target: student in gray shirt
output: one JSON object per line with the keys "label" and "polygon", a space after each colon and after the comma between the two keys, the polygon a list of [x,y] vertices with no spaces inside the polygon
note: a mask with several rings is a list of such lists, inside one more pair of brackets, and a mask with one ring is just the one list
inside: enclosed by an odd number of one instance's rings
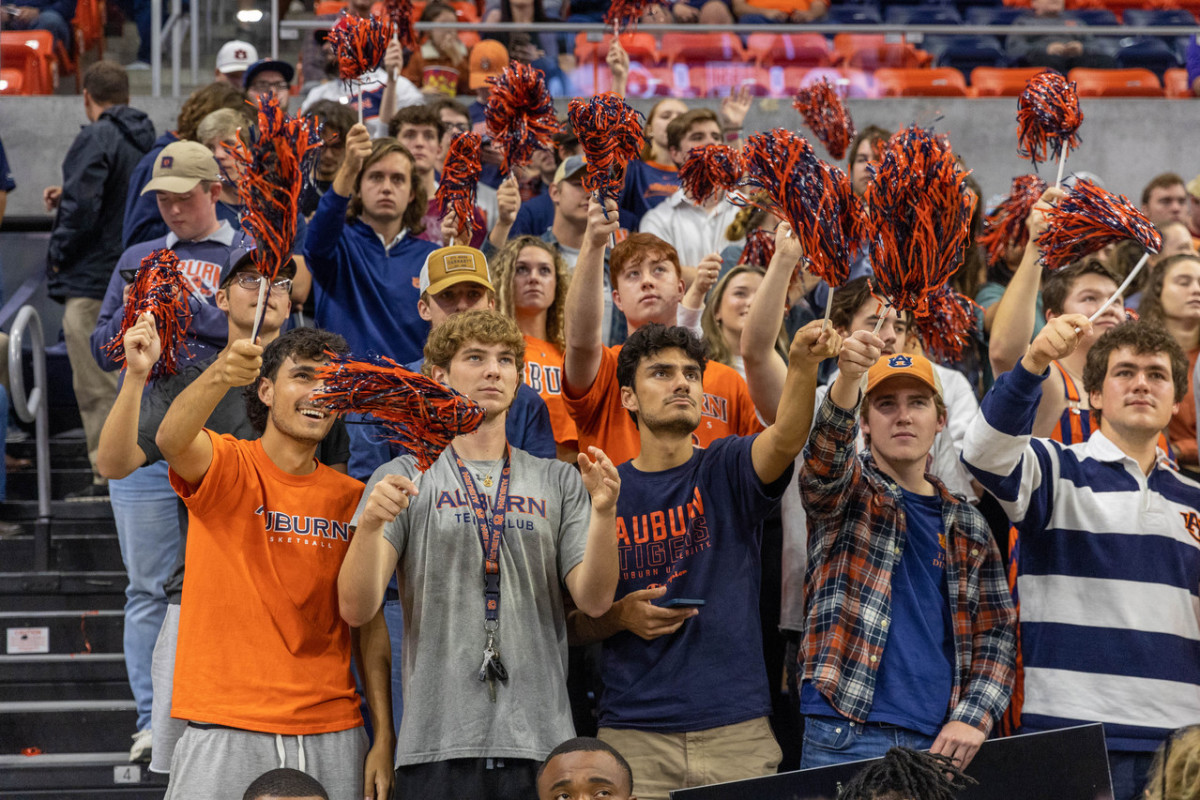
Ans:
{"label": "student in gray shirt", "polygon": [[537,765],[557,744],[574,736],[566,689],[567,650],[563,585],[582,612],[599,617],[611,607],[617,581],[615,505],[620,483],[613,463],[597,448],[579,456],[580,472],[562,462],[536,458],[507,444],[504,423],[523,369],[524,340],[513,321],[492,311],[469,311],[451,317],[432,332],[425,348],[425,372],[483,406],[486,420],[476,432],[457,437],[423,475],[412,455],[395,458],[374,472],[353,521],[356,530],[339,577],[339,605],[346,622],[371,619],[380,606],[391,572],[396,569],[405,616],[402,673],[405,709],[396,751],[396,795],[409,800],[469,796],[521,800],[535,796]]}

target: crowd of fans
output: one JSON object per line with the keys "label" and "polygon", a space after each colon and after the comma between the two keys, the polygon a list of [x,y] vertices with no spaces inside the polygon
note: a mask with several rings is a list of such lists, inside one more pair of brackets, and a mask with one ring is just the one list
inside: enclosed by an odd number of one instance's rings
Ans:
{"label": "crowd of fans", "polygon": [[[662,99],[645,118],[646,146],[619,198],[601,203],[582,189],[586,162],[570,127],[529,164],[501,177],[490,145],[468,236],[433,196],[453,136],[480,127],[488,84],[512,55],[556,70],[553,41],[485,41],[468,53],[453,37],[431,35],[417,53],[389,50],[388,64],[372,81],[343,85],[330,68],[328,45],[314,42],[329,81],[289,99],[295,69],[240,42],[221,48],[214,82],[194,92],[158,139],[145,115],[130,106],[125,70],[106,61],[84,75],[85,126],[43,198],[56,216],[47,259],[51,295],[67,306],[63,324],[94,484],[74,499],[110,496],[128,576],[125,658],[137,708],[132,758],[171,775],[168,797],[257,797],[245,788],[273,766],[310,774],[279,797],[572,797],[602,782],[609,795],[665,798],[670,790],[774,773],[791,751],[805,768],[894,754],[892,772],[966,768],[988,736],[1104,723],[1117,800],[1141,796],[1156,751],[1155,796],[1196,738],[1176,730],[1200,721],[1200,487],[1194,366],[1200,352],[1200,177],[1190,183],[1167,171],[1147,180],[1141,208],[1165,238],[1141,280],[1096,320],[1089,319],[1141,255],[1119,245],[1049,274],[1038,263],[1045,212],[1063,193],[1048,189],[1027,219],[1028,240],[989,265],[977,241],[983,212],[972,223],[972,241],[952,285],[978,301],[978,331],[956,363],[931,363],[909,315],[874,297],[869,251],[835,292],[804,272],[802,247],[787,222],[719,196],[700,204],[680,186],[678,171],[691,149],[711,143],[739,145],[750,96],[734,92],[716,112]],[[321,122],[323,145],[299,208],[291,259],[268,288],[239,226],[239,166],[229,153],[256,119],[248,103],[269,91]],[[331,354],[385,355],[472,399],[485,411],[476,432],[457,436],[431,464],[368,416],[331,414],[314,395]],[[153,317],[145,316],[123,333],[124,302],[144,256],[172,249],[193,288],[193,318],[178,371],[150,379],[163,352]],[[856,194],[871,182],[876,147],[890,131],[865,124],[846,163]],[[824,4],[734,3],[733,14],[809,20]],[[675,4],[680,20],[729,18],[723,2]],[[504,0],[489,14],[536,21],[550,10]],[[606,57],[618,90],[629,58],[615,45]]]}

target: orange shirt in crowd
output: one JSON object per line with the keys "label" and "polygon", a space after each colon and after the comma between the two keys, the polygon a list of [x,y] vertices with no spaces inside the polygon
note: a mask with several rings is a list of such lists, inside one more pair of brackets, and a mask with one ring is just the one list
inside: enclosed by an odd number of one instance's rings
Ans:
{"label": "orange shirt in crowd", "polygon": [[[620,345],[604,348],[599,368],[593,384],[584,394],[573,396],[571,387],[564,385],[563,397],[578,429],[580,451],[594,445],[602,449],[616,465],[637,457],[640,450],[640,441],[636,425],[622,405],[616,375],[617,362]],[[705,448],[713,441],[731,435],[749,435],[762,430],[744,380],[735,370],[723,364],[709,360],[706,365],[703,380],[704,396],[700,425],[693,434],[693,444]]]}
{"label": "orange shirt in crowd", "polygon": [[175,670],[172,716],[182,719],[268,733],[307,735],[351,729],[363,724],[350,666],[350,630],[339,615],[336,578],[349,545],[351,521],[364,484],[320,464],[310,475],[290,475],[275,465],[264,451],[260,440],[246,441],[208,431],[213,447],[213,462],[199,485],[192,486],[171,471],[171,483],[190,511],[186,556],[188,572],[183,591]]}
{"label": "orange shirt in crowd", "polygon": [[578,449],[578,435],[575,423],[568,412],[563,396],[563,354],[554,344],[525,334],[526,344],[524,382],[540,394],[547,406],[556,443],[571,449]]}
{"label": "orange shirt in crowd", "polygon": [[1178,464],[1194,469],[1199,462],[1198,456],[1197,437],[1197,418],[1192,379],[1200,349],[1195,349],[1188,352],[1187,391],[1180,403],[1178,410],[1171,418],[1167,430],[1169,440]]}
{"label": "orange shirt in crowd", "polygon": [[794,12],[803,11],[807,11],[812,4],[812,0],[746,0],[747,4],[756,8],[781,11],[789,15]]}

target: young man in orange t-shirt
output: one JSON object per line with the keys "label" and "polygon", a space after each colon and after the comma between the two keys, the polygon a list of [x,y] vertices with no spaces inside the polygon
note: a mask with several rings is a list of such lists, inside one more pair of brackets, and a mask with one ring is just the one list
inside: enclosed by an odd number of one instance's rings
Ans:
{"label": "young man in orange t-shirt", "polygon": [[[589,204],[588,225],[566,301],[566,343],[563,396],[578,428],[580,452],[593,445],[601,448],[617,465],[638,456],[640,449],[637,427],[622,405],[615,372],[620,346],[604,348],[602,341],[602,308],[604,247],[619,225],[615,202],[606,200],[606,208],[593,201]],[[652,234],[638,233],[631,235],[611,251],[609,267],[614,303],[626,316],[630,333],[651,322],[671,326],[676,324],[677,309],[685,291],[678,255],[671,245]],[[692,437],[695,445],[705,447],[715,440],[730,435],[749,435],[762,430],[744,380],[732,368],[714,362],[704,371],[702,417]]]}
{"label": "young man in orange t-shirt", "polygon": [[[170,480],[189,510],[188,569],[179,627],[172,715],[189,723],[176,747],[167,798],[237,798],[236,792],[273,766],[295,766],[322,781],[336,800],[354,800],[378,794],[374,784],[364,796],[363,767],[368,748],[351,667],[351,631],[341,619],[336,592],[336,577],[349,546],[351,520],[364,485],[314,460],[315,451],[335,420],[311,399],[322,385],[316,376],[330,353],[347,350],[342,336],[304,327],[290,332],[264,348],[245,339],[236,342],[174,401],[164,418],[155,440],[171,468]],[[204,422],[230,387],[255,383],[256,393],[246,396],[251,417],[265,411],[266,423],[261,439],[249,442],[203,429]],[[386,704],[387,676],[366,674],[368,697]],[[380,773],[388,773],[391,746],[371,751]],[[390,724],[375,731],[390,745]],[[389,720],[390,709],[376,710],[374,718]]]}

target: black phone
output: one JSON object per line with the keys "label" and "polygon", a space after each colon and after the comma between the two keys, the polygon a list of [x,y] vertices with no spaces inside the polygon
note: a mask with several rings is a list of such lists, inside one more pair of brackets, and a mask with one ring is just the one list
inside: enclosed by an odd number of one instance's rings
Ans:
{"label": "black phone", "polygon": [[702,599],[672,598],[661,604],[661,607],[670,609],[689,608],[698,608],[706,605],[706,601]]}

